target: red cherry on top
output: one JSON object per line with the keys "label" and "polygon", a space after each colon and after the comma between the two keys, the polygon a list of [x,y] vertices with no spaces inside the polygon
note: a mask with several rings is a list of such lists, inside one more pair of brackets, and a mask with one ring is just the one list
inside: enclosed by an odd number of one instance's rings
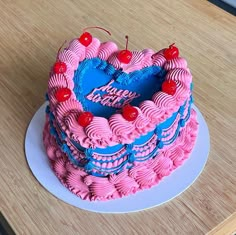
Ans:
{"label": "red cherry on top", "polygon": [[84,32],[78,39],[80,43],[86,47],[90,45],[92,41],[92,35],[88,32],[85,31],[88,29],[90,29],[95,28],[100,29],[106,32],[110,35],[112,34],[107,30],[101,27],[95,26],[92,27],[88,27],[83,30]]}
{"label": "red cherry on top", "polygon": [[168,47],[170,48],[165,49],[164,52],[164,57],[168,60],[174,59],[178,57],[179,56],[179,52],[178,48],[173,45],[175,44],[173,44]]}
{"label": "red cherry on top", "polygon": [[137,118],[138,114],[138,110],[134,107],[128,104],[124,106],[122,110],[122,115],[124,118],[125,119],[128,121],[133,121]]}
{"label": "red cherry on top", "polygon": [[93,119],[93,114],[90,112],[83,112],[79,115],[78,120],[78,122],[80,126],[85,127],[89,125]]}
{"label": "red cherry on top", "polygon": [[118,54],[117,56],[118,60],[122,63],[127,64],[131,61],[132,57],[132,55],[131,51],[127,50],[128,44],[128,37],[127,35],[125,36],[126,40],[126,48],[125,50],[121,50]]}
{"label": "red cherry on top", "polygon": [[132,55],[132,53],[128,50],[121,50],[118,54],[117,56],[118,60],[122,63],[127,64],[131,61]]}
{"label": "red cherry on top", "polygon": [[70,98],[72,93],[70,89],[68,88],[59,88],[55,93],[55,97],[58,102],[63,102],[69,99]]}
{"label": "red cherry on top", "polygon": [[92,36],[89,32],[85,32],[78,38],[80,39],[78,39],[80,43],[86,47],[90,45],[92,41]]}
{"label": "red cherry on top", "polygon": [[54,64],[53,69],[54,73],[58,74],[62,74],[66,72],[67,68],[67,66],[64,62],[58,61]]}
{"label": "red cherry on top", "polygon": [[165,80],[162,84],[162,91],[168,94],[169,95],[174,95],[176,91],[177,87],[176,82],[172,80]]}

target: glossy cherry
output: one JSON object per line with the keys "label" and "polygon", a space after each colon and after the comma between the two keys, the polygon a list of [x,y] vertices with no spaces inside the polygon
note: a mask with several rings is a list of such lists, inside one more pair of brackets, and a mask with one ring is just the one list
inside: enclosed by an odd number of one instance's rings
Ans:
{"label": "glossy cherry", "polygon": [[164,57],[168,60],[174,59],[178,57],[179,55],[179,51],[177,47],[175,46],[173,45],[175,44],[172,44],[168,47],[170,48],[165,49],[164,52]]}
{"label": "glossy cherry", "polygon": [[64,62],[58,61],[54,64],[53,69],[54,73],[58,74],[62,74],[66,72],[67,68],[67,66]]}
{"label": "glossy cherry", "polygon": [[117,56],[118,60],[122,63],[127,64],[131,61],[132,57],[132,55],[131,51],[127,50],[128,44],[128,37],[127,35],[125,36],[126,40],[126,48],[125,50],[121,50],[118,54]]}
{"label": "glossy cherry", "polygon": [[134,107],[128,104],[124,106],[122,110],[122,115],[124,118],[125,119],[128,121],[133,121],[137,118],[138,114],[138,110]]}
{"label": "glossy cherry", "polygon": [[69,99],[70,98],[72,93],[70,89],[68,88],[59,88],[55,93],[55,97],[58,102],[63,102]]}
{"label": "glossy cherry", "polygon": [[83,30],[84,32],[78,39],[80,43],[86,47],[90,45],[92,41],[92,35],[88,32],[86,32],[87,29],[91,29],[93,28],[100,29],[106,32],[110,35],[112,34],[107,30],[103,28],[95,26],[93,27],[88,27]]}
{"label": "glossy cherry", "polygon": [[85,32],[78,38],[80,39],[78,39],[80,43],[86,47],[90,45],[92,41],[92,36],[89,32]]}
{"label": "glossy cherry", "polygon": [[165,80],[162,84],[162,91],[168,94],[169,95],[174,95],[176,91],[177,87],[176,82],[172,80]]}
{"label": "glossy cherry", "polygon": [[80,113],[80,114],[77,121],[78,121],[79,125],[83,127],[85,127],[89,125],[93,119],[93,114],[90,112],[84,112]]}

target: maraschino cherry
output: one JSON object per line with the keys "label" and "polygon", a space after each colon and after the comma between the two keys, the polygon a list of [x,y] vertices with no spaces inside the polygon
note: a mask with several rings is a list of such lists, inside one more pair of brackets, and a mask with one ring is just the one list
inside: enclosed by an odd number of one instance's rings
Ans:
{"label": "maraschino cherry", "polygon": [[67,100],[71,97],[71,93],[72,93],[70,89],[65,87],[66,88],[59,88],[55,93],[56,100],[59,102],[63,102]]}
{"label": "maraschino cherry", "polygon": [[103,28],[95,26],[93,27],[88,27],[83,30],[84,31],[82,35],[78,38],[79,42],[86,47],[90,45],[92,41],[92,35],[88,32],[86,32],[86,30],[94,28],[100,29],[106,32],[110,35],[112,34],[107,30]]}
{"label": "maraschino cherry", "polygon": [[80,113],[80,114],[77,120],[80,126],[84,127],[88,126],[92,121],[93,119],[93,114],[90,112],[84,112]]}
{"label": "maraschino cherry", "polygon": [[172,80],[165,80],[162,84],[162,91],[168,94],[169,95],[174,95],[176,91],[177,87],[176,82]]}
{"label": "maraschino cherry", "polygon": [[60,54],[61,49],[66,42],[66,40],[58,50],[57,55],[57,60],[53,67],[53,70],[55,74],[62,74],[66,72],[67,70],[67,66],[64,62],[60,61],[58,57],[59,57],[59,52]]}
{"label": "maraschino cherry", "polygon": [[122,110],[122,115],[124,118],[125,119],[128,121],[133,121],[137,118],[138,114],[138,110],[134,107],[129,104],[128,104],[124,106]]}
{"label": "maraschino cherry", "polygon": [[169,60],[177,58],[179,55],[179,51],[177,47],[173,45],[175,44],[174,43],[170,45],[169,48],[165,49],[164,52],[164,57],[167,59],[165,60]]}
{"label": "maraschino cherry", "polygon": [[57,74],[62,74],[66,72],[67,68],[66,64],[64,62],[58,61],[54,64],[53,69],[54,73]]}
{"label": "maraschino cherry", "polygon": [[121,50],[118,54],[117,56],[118,60],[122,63],[127,64],[131,61],[132,57],[132,55],[131,51],[127,50],[128,44],[128,37],[127,35],[125,36],[126,40],[126,48],[125,50]]}

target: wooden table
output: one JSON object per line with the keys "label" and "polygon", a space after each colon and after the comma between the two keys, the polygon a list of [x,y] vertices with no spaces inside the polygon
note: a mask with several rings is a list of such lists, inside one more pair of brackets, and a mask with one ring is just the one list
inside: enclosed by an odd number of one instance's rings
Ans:
{"label": "wooden table", "polygon": [[[182,0],[177,1],[173,0],[166,1],[148,0],[144,1],[132,0],[127,1],[123,0],[112,1],[108,0],[86,1],[76,0],[64,1],[42,0],[23,0],[19,1],[4,0],[0,2],[0,102],[1,113],[0,118],[0,209],[17,234],[64,234],[173,234],[205,234],[236,211],[236,163],[235,159],[236,117],[236,18],[206,1]],[[84,27],[98,25],[109,29],[112,33],[111,39],[116,41],[120,47],[124,47],[125,43],[124,35],[128,34],[130,38],[130,49],[152,48],[157,50],[175,42],[180,49],[181,55],[187,58],[192,72],[195,85],[194,93],[195,103],[204,116],[208,124],[211,137],[211,149],[208,162],[203,172],[196,182],[185,192],[175,199],[159,207],[138,213],[114,215],[97,214],[81,210],[60,201],[43,188],[34,177],[28,167],[24,153],[24,137],[27,126],[36,110],[40,107],[44,100],[50,66],[54,63],[57,50],[65,39],[69,40],[80,35]],[[104,41],[111,38],[103,32],[95,29],[92,33]]]}

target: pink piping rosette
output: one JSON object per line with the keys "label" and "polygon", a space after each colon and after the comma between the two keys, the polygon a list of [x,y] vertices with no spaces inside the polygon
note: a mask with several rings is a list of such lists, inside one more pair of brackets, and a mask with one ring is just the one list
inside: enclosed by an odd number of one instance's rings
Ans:
{"label": "pink piping rosette", "polygon": [[187,67],[187,62],[184,58],[180,57],[177,57],[177,58],[170,60],[166,61],[166,63],[164,65],[164,69],[169,71],[170,70],[174,69],[175,68],[179,68],[186,69]]}
{"label": "pink piping rosette", "polygon": [[71,114],[71,113],[78,114],[78,113],[83,111],[82,105],[77,101],[75,100],[67,100],[67,101],[60,103],[57,105],[56,114],[57,121],[62,125],[64,125],[64,120],[67,116]]}
{"label": "pink piping rosette", "polygon": [[121,68],[122,67],[124,72],[129,73],[137,70],[142,69],[142,63],[144,56],[143,52],[141,51],[133,51],[132,53],[132,57],[131,61],[127,64],[123,64],[122,62]]}
{"label": "pink piping rosette", "polygon": [[74,194],[79,195],[83,199],[85,199],[88,194],[89,194],[89,190],[88,185],[87,185],[83,182],[83,178],[86,174],[85,172],[81,171],[78,170],[76,173],[69,173],[66,178],[66,182],[67,186]]}
{"label": "pink piping rosette", "polygon": [[179,81],[183,83],[184,83],[188,88],[192,80],[192,78],[191,73],[185,69],[179,68],[174,68],[176,69],[169,70],[168,74],[167,72],[166,78],[167,80],[170,79],[175,81]]}
{"label": "pink piping rosette", "polygon": [[113,42],[108,41],[110,42],[101,43],[97,56],[101,59],[103,60],[107,60],[109,57],[111,55],[118,50],[118,49],[117,45]]}
{"label": "pink piping rosette", "polygon": [[166,57],[165,59],[163,52],[164,52],[164,48],[163,50],[161,50],[153,55],[152,54],[153,61],[153,65],[159,66],[161,67],[165,64],[166,60]]}
{"label": "pink piping rosette", "polygon": [[112,136],[112,132],[109,125],[108,120],[102,117],[94,117],[92,121],[85,129],[86,134],[87,136],[95,141],[98,140],[102,142],[104,142],[105,146],[102,147],[106,147],[108,145],[109,141]]}
{"label": "pink piping rosette", "polygon": [[135,129],[135,127],[132,122],[125,120],[121,114],[113,114],[109,119],[109,124],[112,131],[115,135],[119,137],[121,141],[124,141],[130,133],[132,133]]}
{"label": "pink piping rosette", "polygon": [[85,132],[83,127],[78,124],[77,117],[78,115],[75,113],[71,113],[65,117],[63,121],[63,122],[67,127],[69,131],[69,133],[71,133],[70,137],[75,140],[79,142],[79,143],[83,143],[86,140],[87,136]]}
{"label": "pink piping rosette", "polygon": [[56,158],[55,151],[56,153],[57,148],[56,147],[51,145],[52,146],[48,146],[46,150],[47,154],[47,156],[48,156],[50,160],[55,160]]}
{"label": "pink piping rosette", "polygon": [[139,134],[143,134],[148,132],[150,130],[154,129],[155,125],[153,125],[148,117],[143,114],[140,108],[136,107],[137,111],[138,109],[138,115],[137,117],[134,121],[134,125],[136,130]]}
{"label": "pink piping rosette", "polygon": [[152,99],[157,107],[160,109],[171,109],[169,110],[173,109],[173,108],[176,104],[175,98],[171,95],[169,95],[165,93],[160,91],[160,92],[155,93],[152,98]]}
{"label": "pink piping rosette", "polygon": [[176,92],[173,97],[176,99],[176,105],[181,106],[179,105],[183,105],[183,103],[190,95],[190,91],[186,86],[184,83],[177,81],[176,82],[177,87]]}
{"label": "pink piping rosette", "polygon": [[135,193],[139,188],[139,186],[137,182],[133,178],[128,175],[128,171],[124,171],[116,175],[110,175],[109,180],[112,184],[114,184],[117,190],[121,196],[126,196],[130,194]]}
{"label": "pink piping rosette", "polygon": [[73,90],[74,86],[74,84],[72,80],[73,79],[70,79],[62,74],[54,74],[50,77],[48,85],[48,90],[50,91],[51,89],[58,88],[66,87],[72,90]]}
{"label": "pink piping rosette", "polygon": [[60,52],[58,57],[60,61],[70,64],[73,69],[76,70],[79,64],[79,57],[72,51],[65,49],[64,51]]}
{"label": "pink piping rosette", "polygon": [[165,176],[169,175],[172,170],[173,164],[173,162],[168,158],[163,156],[158,158],[158,164],[154,170],[160,179]]}
{"label": "pink piping rosette", "polygon": [[154,102],[149,100],[145,100],[147,101],[143,101],[140,105],[140,108],[143,114],[150,119],[150,120],[153,124],[157,124],[161,118],[164,113],[163,110],[162,110],[156,106]]}
{"label": "pink piping rosette", "polygon": [[167,156],[168,157],[173,161],[173,165],[176,167],[181,166],[179,165],[183,165],[182,164],[185,159],[185,155],[183,150],[181,149],[183,148],[177,147],[175,149],[168,151]]}
{"label": "pink piping rosette", "polygon": [[155,52],[151,49],[146,49],[142,50],[142,52],[144,56],[142,62],[142,68],[148,67],[153,65],[152,56],[154,53]]}
{"label": "pink piping rosette", "polygon": [[91,176],[87,176],[85,180],[86,181],[88,181],[88,178],[92,178],[90,179],[92,183],[88,185],[92,195],[91,200],[97,200],[97,199],[101,200],[105,200],[111,198],[112,198],[112,196],[116,191],[115,187],[109,182],[108,178],[102,178]]}
{"label": "pink piping rosette", "polygon": [[77,56],[80,62],[81,61],[85,59],[85,49],[84,45],[81,44],[78,39],[75,39],[71,41],[67,49],[75,53]]}
{"label": "pink piping rosette", "polygon": [[57,158],[53,165],[53,168],[56,174],[59,178],[61,178],[65,176],[67,171],[66,172],[65,166],[65,162],[66,162],[64,158],[62,156],[61,158]]}
{"label": "pink piping rosette", "polygon": [[120,51],[117,51],[115,52],[109,56],[108,61],[107,59],[108,63],[109,63],[113,65],[116,69],[120,69],[121,68],[121,64],[117,57],[117,56],[119,52]]}
{"label": "pink piping rosette", "polygon": [[144,165],[139,165],[130,169],[129,174],[132,178],[134,178],[139,185],[141,189],[146,188],[148,188],[152,186],[156,180],[156,176],[155,172],[151,169],[149,169]]}
{"label": "pink piping rosette", "polygon": [[92,41],[88,47],[86,47],[86,58],[90,59],[96,57],[98,53],[99,49],[101,43],[100,42],[97,38],[93,38]]}

